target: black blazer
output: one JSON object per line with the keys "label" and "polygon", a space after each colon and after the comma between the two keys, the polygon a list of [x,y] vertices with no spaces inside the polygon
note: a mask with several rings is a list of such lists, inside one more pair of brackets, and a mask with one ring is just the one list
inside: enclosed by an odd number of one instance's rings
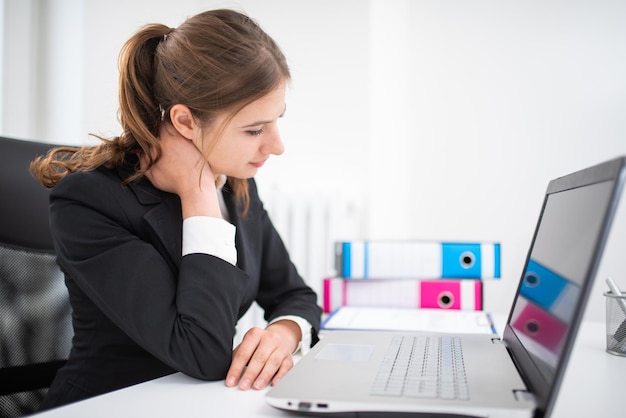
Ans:
{"label": "black blazer", "polygon": [[60,370],[44,402],[43,409],[67,403],[179,371],[199,379],[212,380],[224,379],[232,358],[232,344],[236,322],[255,300],[264,310],[267,321],[282,315],[298,315],[313,324],[312,341],[316,343],[321,311],[314,293],[300,277],[258,196],[255,182],[249,179],[250,205],[247,215],[243,217],[228,184],[224,187],[223,193],[231,221],[236,227],[237,267],[212,255],[192,254],[182,257],[182,215],[179,196],[156,189],[146,178],[127,185],[121,183],[133,172],[128,167],[115,170],[101,168],[92,172],[69,174],[51,191],[50,222],[59,264],[65,275],[73,310],[74,338],[68,364]]}

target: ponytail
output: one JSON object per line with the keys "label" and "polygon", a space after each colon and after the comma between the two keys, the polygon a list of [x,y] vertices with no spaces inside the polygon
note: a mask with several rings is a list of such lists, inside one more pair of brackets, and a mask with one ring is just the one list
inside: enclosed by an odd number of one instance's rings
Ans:
{"label": "ponytail", "polygon": [[[137,151],[142,150],[149,160],[148,168],[154,163],[160,154],[160,148],[158,140],[159,130],[164,114],[162,107],[155,97],[155,89],[158,84],[155,80],[157,71],[157,48],[172,30],[168,27],[160,24],[152,24],[145,27],[128,40],[121,50],[119,64],[120,77],[119,82],[120,122],[123,128],[123,132],[120,138],[120,142],[126,145],[129,150]],[[157,156],[155,161],[150,161],[153,155]]]}
{"label": "ponytail", "polygon": [[122,165],[128,155],[143,152],[148,158],[148,165],[143,171],[137,167],[134,175],[128,178],[126,182],[132,181],[142,176],[156,161],[160,155],[158,136],[162,113],[154,97],[155,52],[161,40],[165,39],[171,29],[165,25],[153,24],[145,27],[128,40],[121,50],[119,62],[120,77],[119,82],[120,122],[124,130],[120,136],[109,139],[92,134],[103,142],[95,146],[71,147],[61,147],[50,150],[47,155],[36,158],[30,165],[31,174],[46,187],[53,188],[65,175],[79,171],[91,171],[101,166],[112,168]]}

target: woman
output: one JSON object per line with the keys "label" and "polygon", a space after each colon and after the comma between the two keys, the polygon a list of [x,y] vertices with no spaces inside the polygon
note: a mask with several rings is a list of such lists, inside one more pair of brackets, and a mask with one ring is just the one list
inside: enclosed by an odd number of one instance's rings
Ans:
{"label": "woman", "polygon": [[[320,315],[315,295],[298,274],[259,199],[253,177],[270,155],[284,152],[276,122],[285,112],[285,89],[290,77],[285,58],[273,40],[247,16],[230,10],[214,10],[191,17],[176,29],[157,24],[145,26],[124,45],[120,58],[120,118],[123,134],[96,147],[60,148],[32,163],[33,172],[44,185],[52,187],[50,211],[51,228],[60,267],[64,272],[73,310],[74,338],[68,362],[57,374],[41,409],[58,406],[179,371],[202,380],[225,380],[226,386],[261,389],[278,380],[293,366],[291,354],[316,342]],[[264,309],[269,325],[264,329],[251,329],[233,351],[232,346],[236,322],[255,300]]]}

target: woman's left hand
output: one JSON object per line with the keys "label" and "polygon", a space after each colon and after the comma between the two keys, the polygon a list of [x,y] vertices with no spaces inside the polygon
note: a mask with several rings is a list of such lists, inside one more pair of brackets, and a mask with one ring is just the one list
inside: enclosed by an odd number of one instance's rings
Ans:
{"label": "woman's left hand", "polygon": [[252,388],[259,390],[265,388],[269,383],[274,384],[288,372],[294,366],[292,354],[296,349],[301,338],[301,332],[299,327],[295,322],[287,320],[281,320],[269,325],[266,329],[252,328],[246,333],[240,345],[234,349],[232,362],[226,378],[226,386],[233,387],[238,385],[240,389],[245,390]]}

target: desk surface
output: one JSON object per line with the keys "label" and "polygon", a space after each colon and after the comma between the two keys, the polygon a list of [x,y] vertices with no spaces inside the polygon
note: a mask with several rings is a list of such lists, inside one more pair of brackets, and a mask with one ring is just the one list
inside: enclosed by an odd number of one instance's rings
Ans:
{"label": "desk surface", "polygon": [[[245,392],[232,388],[226,388],[223,382],[203,382],[178,373],[36,415],[37,418],[131,417],[144,416],[169,418],[173,416],[188,417],[226,416],[231,417],[287,417],[291,414],[272,408],[266,404],[264,397],[267,390],[259,391],[250,390]],[[626,357],[618,357],[605,352],[605,324],[601,322],[583,322],[569,364],[552,417],[562,418],[619,416],[615,408],[623,408],[623,380],[626,375]]]}

